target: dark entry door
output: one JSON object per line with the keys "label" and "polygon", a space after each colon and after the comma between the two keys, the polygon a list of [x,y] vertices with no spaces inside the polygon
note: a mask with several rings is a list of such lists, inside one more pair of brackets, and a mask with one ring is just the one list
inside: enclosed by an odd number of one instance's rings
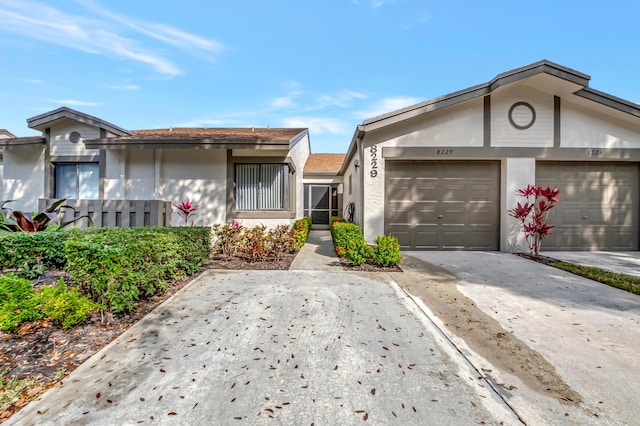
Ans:
{"label": "dark entry door", "polygon": [[304,215],[312,217],[312,223],[316,229],[320,229],[324,228],[328,229],[329,225],[330,217],[338,214],[337,205],[337,188],[330,185],[314,184],[304,184]]}

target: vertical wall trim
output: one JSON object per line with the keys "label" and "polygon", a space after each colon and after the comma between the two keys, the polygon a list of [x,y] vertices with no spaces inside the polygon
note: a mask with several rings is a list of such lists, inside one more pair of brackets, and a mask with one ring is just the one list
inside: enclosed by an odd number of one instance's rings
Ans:
{"label": "vertical wall trim", "polygon": [[561,98],[558,96],[554,96],[554,148],[559,148],[561,145]]}
{"label": "vertical wall trim", "polygon": [[157,200],[164,200],[164,189],[162,175],[162,160],[163,158],[161,149],[154,149],[154,195]]}
{"label": "vertical wall trim", "polygon": [[226,215],[225,222],[228,223],[233,219],[233,210],[235,206],[234,189],[234,179],[235,167],[233,161],[233,157],[232,150],[227,150],[227,169],[226,192],[227,198],[226,207]]}
{"label": "vertical wall trim", "polygon": [[484,109],[483,132],[483,147],[491,147],[491,99],[489,94],[484,97]]}
{"label": "vertical wall trim", "polygon": [[50,142],[51,132],[51,128],[46,128],[44,131],[45,144],[44,151],[44,194],[42,194],[43,198],[53,198],[54,196],[55,185],[54,176],[54,166],[51,162]]}
{"label": "vertical wall trim", "polygon": [[99,199],[104,201],[105,196],[104,191],[105,193],[105,188],[106,166],[106,149],[100,149],[99,154]]}

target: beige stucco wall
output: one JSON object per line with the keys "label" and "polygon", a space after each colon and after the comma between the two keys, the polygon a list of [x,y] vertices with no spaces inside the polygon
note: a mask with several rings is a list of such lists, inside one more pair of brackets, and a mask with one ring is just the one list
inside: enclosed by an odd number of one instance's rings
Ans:
{"label": "beige stucco wall", "polygon": [[[161,199],[177,203],[187,198],[199,206],[198,214],[195,218],[195,225],[210,225],[226,222],[226,190],[227,168],[227,150],[204,149],[198,150],[190,150],[170,149],[161,151],[160,156],[161,160],[159,169],[160,179],[160,187],[158,191]],[[172,225],[183,225],[182,220],[175,212],[172,217]]]}
{"label": "beige stucco wall", "polygon": [[15,210],[21,210],[30,212],[38,210],[38,198],[45,198],[44,177],[45,172],[44,165],[45,154],[44,146],[33,146],[35,147],[5,148],[3,156],[4,199],[16,201],[7,206]]}
{"label": "beige stucco wall", "polygon": [[156,186],[156,182],[157,178],[156,174],[155,161],[156,150],[148,149],[142,150],[126,150],[125,173],[125,199],[136,200],[146,200],[157,199]]}
{"label": "beige stucco wall", "polygon": [[636,121],[635,127],[621,111],[615,114],[610,110],[608,115],[578,104],[563,100],[561,108],[561,147],[582,147],[591,148],[595,147],[602,148],[640,148],[640,129]]}

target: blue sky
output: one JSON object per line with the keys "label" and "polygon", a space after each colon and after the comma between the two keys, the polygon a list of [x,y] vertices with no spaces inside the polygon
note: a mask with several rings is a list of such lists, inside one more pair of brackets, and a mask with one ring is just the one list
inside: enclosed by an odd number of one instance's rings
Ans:
{"label": "blue sky", "polygon": [[167,2],[143,0],[62,0],[51,2],[32,0],[0,0],[0,126],[21,137],[37,134],[26,127],[26,119],[64,105],[101,118],[126,129],[178,127],[309,127],[313,153],[345,153],[357,124],[373,116],[488,81],[498,74],[545,58],[592,76],[591,87],[640,104],[640,37],[637,32],[640,1],[551,1],[521,2],[503,1],[347,0],[208,1],[186,0]]}

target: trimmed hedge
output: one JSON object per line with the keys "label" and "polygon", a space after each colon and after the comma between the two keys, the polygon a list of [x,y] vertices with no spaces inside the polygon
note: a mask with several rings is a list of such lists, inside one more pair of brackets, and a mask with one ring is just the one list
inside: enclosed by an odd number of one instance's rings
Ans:
{"label": "trimmed hedge", "polygon": [[66,240],[72,236],[77,235],[77,231],[71,231],[46,232],[0,232],[0,269],[9,270],[20,276],[34,278],[43,274],[46,269],[57,268],[61,269],[65,266],[64,245]]}
{"label": "trimmed hedge", "polygon": [[90,295],[95,302],[105,305],[114,313],[130,312],[137,304],[138,300],[166,289],[168,279],[180,279],[195,272],[209,255],[211,240],[210,228],[197,227],[159,227],[157,228],[95,228],[66,241],[65,248],[67,263],[66,269],[69,273],[73,285],[79,286],[82,292]]}
{"label": "trimmed hedge", "polygon": [[301,219],[296,220],[292,226],[294,233],[294,237],[295,241],[294,246],[295,250],[299,250],[303,246],[306,244],[308,237],[312,224],[312,220],[310,216],[306,216]]}
{"label": "trimmed hedge", "polygon": [[376,237],[376,247],[372,247],[367,244],[364,238],[362,228],[355,224],[343,221],[338,217],[332,217],[331,228],[331,232],[337,256],[352,260],[354,265],[361,265],[371,258],[377,265],[386,267],[396,265],[401,261],[400,246],[396,238],[390,235]]}

